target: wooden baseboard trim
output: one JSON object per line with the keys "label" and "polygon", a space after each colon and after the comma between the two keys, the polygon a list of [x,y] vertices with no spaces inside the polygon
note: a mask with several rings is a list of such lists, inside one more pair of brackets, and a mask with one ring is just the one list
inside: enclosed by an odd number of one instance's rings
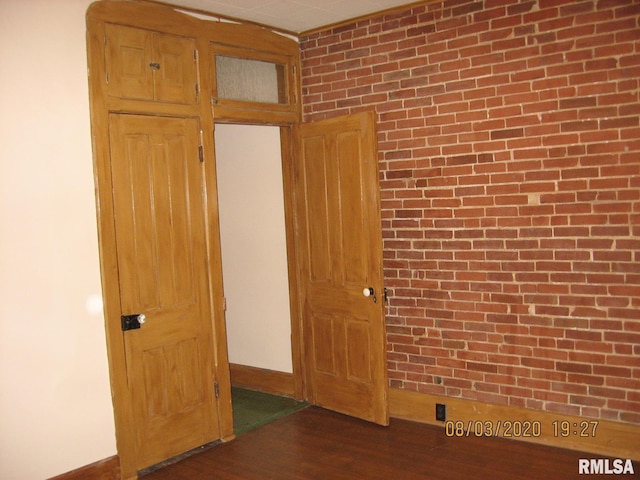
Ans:
{"label": "wooden baseboard trim", "polygon": [[[475,436],[475,427],[480,427],[478,435],[482,435],[482,425],[486,422],[487,427],[500,428],[502,437],[505,432],[505,422],[514,422],[510,438],[616,458],[640,460],[640,425],[636,425],[603,420],[599,420],[593,436],[593,424],[585,424],[587,437],[580,437],[581,422],[593,420],[574,416],[538,411],[515,407],[491,404],[458,398],[445,397],[412,391],[391,388],[389,392],[389,401],[390,415],[395,418],[403,419],[440,426],[445,429],[445,434],[456,435],[452,428],[453,424],[434,420],[436,403],[445,404],[447,421],[461,421],[464,428],[464,436],[471,425],[471,436]],[[539,432],[528,432],[532,436],[525,437],[523,433],[516,437],[516,433],[524,431],[528,425],[523,422],[539,422],[535,427],[539,427]],[[568,422],[568,435],[563,437],[560,430],[561,424],[554,428],[554,421],[561,422]]]}
{"label": "wooden baseboard trim", "polygon": [[293,397],[295,396],[293,373],[282,372],[259,368],[235,364],[230,364],[230,368],[231,382],[232,386],[246,388],[272,394]]}
{"label": "wooden baseboard trim", "polygon": [[120,480],[120,464],[118,456],[113,456],[108,458],[66,473],[51,478],[48,480]]}

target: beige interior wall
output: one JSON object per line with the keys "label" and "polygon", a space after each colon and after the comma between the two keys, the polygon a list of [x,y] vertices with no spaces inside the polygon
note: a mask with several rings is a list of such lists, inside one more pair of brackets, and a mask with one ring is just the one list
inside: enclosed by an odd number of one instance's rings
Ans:
{"label": "beige interior wall", "polygon": [[215,135],[220,212],[224,288],[227,301],[226,321],[230,362],[238,364],[292,373],[291,342],[291,327],[288,284],[280,140],[279,127],[236,125],[217,125]]}
{"label": "beige interior wall", "polygon": [[48,478],[116,454],[113,413],[109,385],[105,335],[100,301],[101,295],[91,146],[84,16],[91,0],[0,0],[0,192],[0,478],[7,480],[28,480]]}

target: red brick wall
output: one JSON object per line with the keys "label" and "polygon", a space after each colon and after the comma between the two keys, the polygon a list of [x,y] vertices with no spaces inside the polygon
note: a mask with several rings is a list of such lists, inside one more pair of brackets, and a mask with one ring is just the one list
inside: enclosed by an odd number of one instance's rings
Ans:
{"label": "red brick wall", "polygon": [[390,382],[393,387],[640,424],[640,0],[447,0],[302,38],[304,112],[306,121],[364,110],[377,111],[386,283],[391,293],[387,311]]}

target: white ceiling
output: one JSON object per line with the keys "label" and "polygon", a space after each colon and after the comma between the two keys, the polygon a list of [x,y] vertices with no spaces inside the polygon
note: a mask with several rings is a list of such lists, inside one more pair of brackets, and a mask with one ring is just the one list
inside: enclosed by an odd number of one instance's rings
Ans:
{"label": "white ceiling", "polygon": [[299,33],[402,5],[406,5],[417,2],[404,0],[172,0],[166,2],[195,9],[259,23],[291,32]]}

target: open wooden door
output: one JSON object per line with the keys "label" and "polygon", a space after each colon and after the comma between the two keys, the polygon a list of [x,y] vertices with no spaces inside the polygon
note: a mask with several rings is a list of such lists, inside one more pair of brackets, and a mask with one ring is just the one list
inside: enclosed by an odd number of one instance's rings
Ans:
{"label": "open wooden door", "polygon": [[363,113],[301,125],[301,159],[296,168],[297,208],[303,314],[302,322],[306,389],[309,403],[384,425],[388,424],[386,345],[384,315],[384,299],[381,226],[377,150],[374,113]]}
{"label": "open wooden door", "polygon": [[111,144],[110,161],[121,309],[123,329],[131,438],[131,449],[119,453],[125,462],[140,470],[219,438],[219,430],[214,382],[212,317],[209,303],[201,166],[198,153],[199,125],[197,119],[113,114],[109,118]]}

